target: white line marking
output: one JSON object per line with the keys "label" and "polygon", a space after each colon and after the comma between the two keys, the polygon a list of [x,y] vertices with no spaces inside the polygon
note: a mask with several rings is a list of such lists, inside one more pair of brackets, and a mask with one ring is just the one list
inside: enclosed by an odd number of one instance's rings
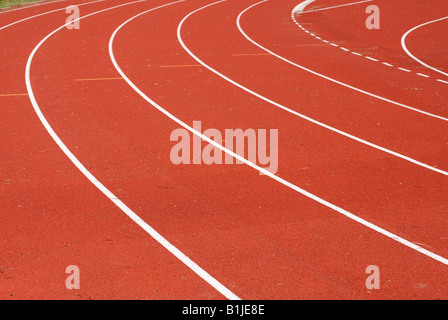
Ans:
{"label": "white line marking", "polygon": [[431,77],[425,74],[417,73],[416,74],[423,77],[429,78]]}
{"label": "white line marking", "polygon": [[355,52],[351,51],[351,54],[358,56],[362,56],[362,54]]}
{"label": "white line marking", "polygon": [[386,62],[382,62],[382,64],[390,67],[395,67],[391,64]]}
{"label": "white line marking", "polygon": [[[9,24],[2,27],[0,27],[0,30],[2,30],[12,26],[19,23],[35,18],[52,13],[59,11],[61,11],[66,10],[65,6],[64,8],[57,9],[49,11],[39,14],[28,17],[14,22]],[[98,0],[96,1],[95,1],[79,4],[76,6],[80,6],[106,1],[104,0]],[[66,0],[62,0],[64,1]]]}
{"label": "white line marking", "polygon": [[416,57],[409,51],[406,45],[406,38],[410,33],[419,28],[435,22],[441,21],[447,19],[448,19],[448,16],[442,18],[430,21],[419,25],[409,30],[402,36],[401,40],[401,44],[403,49],[411,58],[419,63],[424,66],[430,69],[446,76],[448,76],[448,73],[442,71],[427,64]]}
{"label": "white line marking", "polygon": [[375,58],[369,56],[365,56],[365,58],[370,60],[378,62],[379,60]]}
{"label": "white line marking", "polygon": [[[130,85],[136,91],[147,101],[160,111],[177,123],[194,134],[200,137],[204,140],[235,158],[284,185],[313,200],[347,217],[400,243],[448,266],[448,259],[444,258],[392,233],[361,218],[307,191],[281,178],[262,168],[224,147],[186,124],[164,109],[148,97],[129,80],[124,73],[119,71],[121,75]],[[185,44],[181,36],[182,27],[185,21],[193,14],[206,8],[227,1],[221,0],[207,5],[189,13],[180,23],[177,30],[178,41],[187,52],[191,56],[205,67],[218,75],[246,91],[251,92],[250,90],[238,84],[219,73],[204,63],[192,53],[190,49]],[[242,14],[255,5],[252,5],[240,14],[238,18],[238,23]],[[118,66],[114,63],[117,69]],[[258,96],[258,94],[252,93]]]}
{"label": "white line marking", "polygon": [[304,10],[306,6],[315,1],[316,0],[308,0],[310,1],[306,1],[297,7],[292,11],[295,12],[298,14],[303,14],[320,11],[332,9],[337,8],[354,5],[364,3],[374,1],[372,0],[366,0],[357,2],[349,3],[341,5],[329,7],[322,8],[308,11],[302,11]]}
{"label": "white line marking", "polygon": [[[31,83],[30,72],[32,61],[36,53],[43,43],[57,32],[73,21],[71,21],[55,30],[44,38],[34,49],[28,59],[25,72],[26,84],[30,100],[37,115],[47,131],[60,148],[73,163],[97,188],[129,217],[165,248],[208,283],[229,299],[240,299],[223,286],[215,279],[169,242],[143,220],[120,200],[89,172],[70,150],[66,146],[53,129],[44,116],[35,98]],[[147,0],[138,0],[98,11],[74,20],[75,21],[85,18],[107,11],[128,5],[145,1]],[[149,12],[177,3],[186,1],[182,0],[160,6],[144,12]],[[117,31],[113,32],[115,37]],[[109,48],[111,51],[111,42]]]}
{"label": "white line marking", "polygon": [[410,72],[412,71],[401,67],[396,68],[398,69],[406,72]]}
{"label": "white line marking", "polygon": [[437,79],[437,81],[448,84],[448,81],[443,80],[439,79]]}

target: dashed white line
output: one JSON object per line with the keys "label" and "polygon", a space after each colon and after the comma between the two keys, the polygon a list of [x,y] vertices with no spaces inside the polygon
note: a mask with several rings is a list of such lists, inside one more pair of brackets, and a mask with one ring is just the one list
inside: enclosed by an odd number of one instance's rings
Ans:
{"label": "dashed white line", "polygon": [[[308,0],[301,3],[294,8],[291,14],[291,17],[294,23],[299,26],[302,30],[311,35],[315,38],[333,46],[338,47],[345,52],[349,52],[357,56],[364,57],[372,61],[377,62],[381,62],[383,65],[396,68],[398,70],[406,72],[413,73],[412,71],[405,68],[400,67],[396,67],[391,64],[386,62],[382,62],[378,59],[369,56],[365,56],[356,52],[354,52],[329,41],[325,40],[310,32],[306,28],[302,27],[295,17],[295,13],[299,14],[318,11],[324,10],[328,9],[342,7],[338,6],[309,11],[304,12],[305,6],[317,0]],[[402,45],[405,49],[409,55],[411,55],[409,51],[405,47],[404,42],[404,38],[405,40],[407,34],[404,34],[402,41]],[[447,17],[441,19],[435,20],[419,26],[415,27],[414,29],[421,26],[434,22],[442,20],[447,19]],[[374,0],[367,0],[369,1],[364,1],[347,4],[348,5],[356,4],[370,1]],[[418,73],[414,73],[421,76],[426,78],[430,78],[430,76],[424,75]],[[414,58],[421,63],[430,68],[430,67],[412,56]],[[441,74],[446,74],[439,70],[438,70]],[[346,6],[345,4],[341,6]],[[408,33],[412,31],[411,29]]]}
{"label": "dashed white line", "polygon": [[365,56],[365,58],[370,60],[378,62],[379,60],[375,58],[369,56]]}

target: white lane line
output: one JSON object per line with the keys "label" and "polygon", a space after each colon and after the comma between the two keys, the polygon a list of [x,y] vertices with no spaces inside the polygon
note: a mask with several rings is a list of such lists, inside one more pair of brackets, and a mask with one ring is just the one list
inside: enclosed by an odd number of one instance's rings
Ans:
{"label": "white lane line", "polygon": [[365,58],[373,61],[378,62],[379,60],[375,58],[369,56],[365,56]]}
{"label": "white lane line", "polygon": [[[377,145],[325,124],[299,113],[258,94],[228,78],[218,72],[210,67],[205,65],[203,62],[200,62],[210,70],[233,84],[250,93],[282,109],[320,126],[359,142],[374,148],[398,157],[402,159],[413,163],[444,175],[448,175],[446,171],[430,166],[419,161],[401,154]],[[262,3],[267,2],[267,0],[263,0],[250,6],[240,13],[237,19],[237,26],[240,32],[246,39],[259,48],[272,55],[280,59],[304,70],[332,81],[347,86],[349,85],[340,83],[339,81],[329,78],[292,62],[278,55],[257,43],[245,33],[241,26],[241,17],[252,8]],[[192,56],[198,61],[200,61],[196,56]],[[387,99],[380,97],[382,100],[389,101]],[[358,92],[360,90],[355,88]],[[354,54],[358,54],[353,52],[352,52]],[[367,93],[369,95],[373,94]]]}
{"label": "white lane line", "polygon": [[386,62],[382,62],[382,64],[390,67],[395,67],[391,64]]}
{"label": "white lane line", "polygon": [[[3,30],[7,28],[22,22],[35,18],[52,13],[60,11],[66,10],[66,7],[62,8],[49,11],[39,14],[34,15],[20,20],[18,20],[2,27],[0,27],[0,30]],[[97,0],[95,1],[78,4],[75,6],[82,6],[95,3],[106,1],[107,0]]]}
{"label": "white lane line", "polygon": [[308,11],[302,11],[304,10],[306,6],[315,1],[316,0],[310,0],[296,7],[293,11],[293,12],[297,12],[299,14],[303,14],[320,11],[332,9],[349,6],[359,4],[374,1],[372,0],[367,0],[356,2],[349,3],[340,5],[322,8]]}
{"label": "white lane line", "polygon": [[[174,255],[191,269],[198,275],[213,287],[227,298],[231,300],[240,300],[240,298],[224,286],[218,281],[209,274],[181,252],[175,248],[173,249],[169,249]],[[113,33],[109,41],[109,45],[108,47],[111,60],[114,66],[123,79],[138,93],[146,100],[152,104],[156,104],[150,99],[134,85],[124,73],[116,61],[115,56],[113,50],[113,46],[114,40],[117,34],[121,29],[124,26],[133,20],[156,9],[152,9],[140,13],[122,23]],[[159,235],[150,227],[146,225],[144,228],[154,237],[160,242],[162,240],[166,241]],[[159,106],[157,105],[159,110],[164,110]],[[182,0],[177,2],[182,2],[186,0]]]}
{"label": "white lane line", "polygon": [[443,80],[439,79],[435,79],[439,82],[443,82],[442,83],[448,84],[448,81]]}
{"label": "white lane line", "polygon": [[[228,82],[260,99],[261,99],[277,107],[301,118],[334,132],[361,143],[374,148],[407,161],[422,167],[444,175],[448,177],[448,172],[421,162],[417,160],[380,146],[340,130],[309,117],[289,108],[255,92],[229,78],[211,67],[198,58],[183,42],[179,33],[178,38],[183,48],[199,63],[209,70]],[[240,23],[242,15],[253,7],[268,0],[264,0],[249,7],[242,12],[240,14],[237,19],[237,26],[239,30],[245,38],[261,49],[278,58],[298,67],[327,79],[330,79],[338,84],[338,81],[337,81],[300,66],[276,54],[257,43],[246,34],[242,28]]]}
{"label": "white lane line", "polygon": [[409,34],[419,28],[427,25],[433,23],[448,19],[448,16],[445,17],[427,22],[414,27],[406,32],[402,37],[401,40],[401,44],[403,49],[411,58],[419,63],[424,66],[430,69],[446,76],[448,76],[448,73],[442,71],[436,68],[431,66],[414,56],[409,50],[406,45],[406,39]]}
{"label": "white lane line", "polygon": [[[390,232],[347,211],[281,178],[262,168],[224,147],[186,124],[164,109],[145,94],[128,79],[124,73],[120,70],[121,75],[130,85],[136,91],[147,101],[160,111],[166,115],[171,119],[186,129],[214,146],[246,164],[256,170],[303,195],[369,228],[379,233],[427,256],[448,266],[448,259],[438,255]],[[182,38],[181,33],[183,24],[189,17],[197,12],[214,5],[225,2],[227,0],[223,0],[206,5],[189,13],[180,23],[177,30],[178,41],[187,53],[206,68],[239,87],[249,92],[249,90],[229,79],[207,65],[197,58],[185,44]]]}
{"label": "white lane line", "polygon": [[[261,95],[239,84],[218,72],[205,64],[190,51],[188,51],[192,57],[216,74],[242,89],[282,109],[302,118],[327,129],[364,144],[400,158],[422,167],[442,174],[448,177],[448,172],[435,167],[431,166],[409,157],[370,142],[330,126],[292,110]],[[247,11],[256,6],[267,1],[267,0],[262,1],[254,4],[240,13],[237,19],[237,26],[242,35],[249,41],[256,46],[261,49],[284,61],[289,63],[302,69],[337,83],[347,86],[347,85],[335,80],[319,74],[313,71],[294,63],[278,55],[257,43],[245,33],[241,26],[241,18]],[[380,97],[378,97],[383,100],[388,101],[390,100]],[[360,89],[354,89],[358,91]],[[373,94],[367,93],[369,95]]]}
{"label": "white lane line", "polygon": [[[0,11],[0,14],[2,14],[17,11],[30,8],[46,5],[60,2],[67,1],[65,0],[56,0],[58,1],[45,2],[32,5],[27,5],[19,8],[13,9],[11,9],[5,8],[4,11]],[[41,0],[40,2],[42,2]]]}
{"label": "white lane line", "polygon": [[410,72],[412,71],[401,67],[398,67],[398,69],[406,72]]}
{"label": "white lane line", "polygon": [[[229,299],[238,299],[238,297],[232,293],[218,282],[195,263],[150,226],[109,190],[94,176],[86,168],[67,147],[52,128],[43,114],[36,100],[31,83],[30,69],[34,56],[43,43],[60,30],[61,30],[71,23],[100,13],[135,3],[145,2],[147,0],[139,0],[119,5],[98,11],[84,16],[68,23],[60,27],[49,34],[35,47],[28,59],[25,74],[26,85],[30,100],[37,115],[47,131],[61,149],[72,162],[84,175],[90,182],[94,185],[110,200],[160,244],[208,283]],[[148,10],[147,12],[151,11],[177,3],[185,1],[181,0]]]}
{"label": "white lane line", "polygon": [[430,78],[431,77],[425,74],[419,73],[415,73],[418,75],[426,78]]}

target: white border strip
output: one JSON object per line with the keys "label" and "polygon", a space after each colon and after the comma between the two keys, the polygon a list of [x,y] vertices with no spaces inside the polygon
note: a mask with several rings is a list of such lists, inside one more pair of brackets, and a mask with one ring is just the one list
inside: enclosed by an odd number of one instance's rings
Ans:
{"label": "white border strip", "polygon": [[[311,193],[273,174],[269,171],[260,167],[214,141],[188,125],[163,108],[141,91],[123,72],[115,59],[113,52],[113,41],[115,36],[119,29],[117,29],[112,36],[109,43],[109,53],[114,66],[126,82],[145,100],[161,112],[181,126],[215,147],[221,150],[267,176],[278,182],[315,201],[375,231],[384,235],[389,238],[398,242],[429,257],[448,266],[448,259],[444,258],[392,233],[365,220]],[[181,30],[184,23],[190,16],[197,12],[206,8],[227,1],[222,0],[207,5],[189,13],[180,23],[177,30],[178,40],[182,46],[188,53],[194,57],[189,49],[185,45],[181,36]]]}
{"label": "white border strip", "polygon": [[[35,98],[31,83],[30,74],[31,64],[36,53],[43,43],[57,32],[71,23],[106,11],[132,4],[147,1],[145,0],[139,0],[101,10],[87,15],[70,22],[55,30],[44,38],[34,49],[29,57],[27,62],[25,76],[27,89],[31,102],[36,113],[47,131],[60,148],[73,163],[89,180],[93,184],[108,198],[128,216],[158,242],[204,280],[227,298],[229,299],[238,300],[239,298],[215,279],[169,242],[155,230],[144,221],[135,213],[111,192],[98,180],[92,175],[67,147],[55,132],[44,116]],[[173,2],[145,11],[145,13],[152,11],[174,4],[186,1],[184,0]],[[117,31],[113,32],[115,36]]]}

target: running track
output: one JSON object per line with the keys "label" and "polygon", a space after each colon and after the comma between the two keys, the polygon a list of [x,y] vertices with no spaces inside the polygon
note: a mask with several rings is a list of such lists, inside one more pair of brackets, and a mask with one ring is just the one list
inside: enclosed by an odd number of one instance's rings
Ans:
{"label": "running track", "polygon": [[[346,6],[350,1],[317,0],[306,5],[304,13],[293,12],[300,0],[165,1],[129,1],[108,0],[43,3],[18,10],[0,11],[1,74],[0,81],[1,144],[0,169],[1,196],[0,299],[444,299],[448,298],[448,218],[447,211],[448,169],[447,48],[439,34],[446,32],[448,20],[440,20],[448,10],[447,1],[435,0],[431,2],[375,0]],[[259,175],[257,164],[235,165],[173,165],[170,160],[170,133],[183,125],[189,130],[194,121],[202,121],[202,128],[279,129],[279,169],[276,175]],[[79,3],[82,16],[80,30],[65,29],[67,5]],[[65,267],[76,264],[81,270],[81,290],[65,289]],[[381,30],[365,29],[366,7],[373,3],[381,9]],[[369,291],[365,285],[368,265],[377,265],[381,272],[381,289]],[[412,58],[402,47],[402,37],[410,30],[404,42]]]}

